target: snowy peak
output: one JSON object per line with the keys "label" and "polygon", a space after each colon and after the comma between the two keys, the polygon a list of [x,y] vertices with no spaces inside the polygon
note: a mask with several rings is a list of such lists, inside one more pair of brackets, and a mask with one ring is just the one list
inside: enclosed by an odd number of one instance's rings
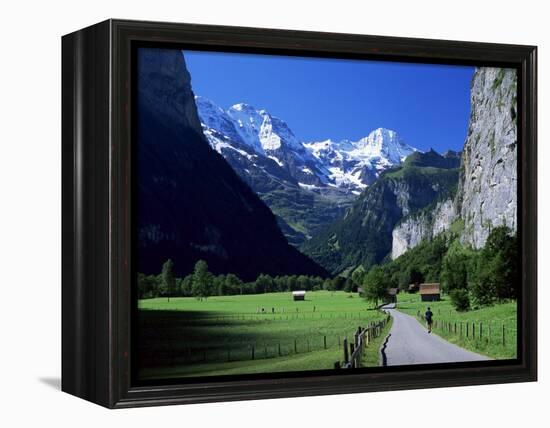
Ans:
{"label": "snowy peak", "polygon": [[417,150],[404,142],[395,131],[383,128],[375,129],[367,136],[357,141],[347,139],[336,141],[330,139],[311,142],[301,142],[294,134],[287,123],[266,111],[244,103],[236,104],[225,110],[204,97],[196,96],[196,103],[204,133],[213,148],[225,157],[238,155],[256,163],[258,157],[271,162],[270,173],[274,172],[273,168],[281,168],[299,184],[310,189],[330,186],[358,194],[375,180],[385,169],[401,164],[407,156]]}
{"label": "snowy peak", "polygon": [[384,158],[390,163],[394,164],[398,164],[404,160],[407,156],[417,150],[412,147],[405,144],[398,134],[395,131],[383,128],[378,128],[370,133],[368,136],[359,140],[356,145],[358,149],[362,151],[366,156]]}
{"label": "snowy peak", "polygon": [[240,103],[234,105],[228,109],[226,113],[234,122],[238,131],[246,143],[260,153],[264,153],[281,149],[284,147],[297,149],[301,145],[285,122],[271,115],[265,110],[256,108],[248,104]]}

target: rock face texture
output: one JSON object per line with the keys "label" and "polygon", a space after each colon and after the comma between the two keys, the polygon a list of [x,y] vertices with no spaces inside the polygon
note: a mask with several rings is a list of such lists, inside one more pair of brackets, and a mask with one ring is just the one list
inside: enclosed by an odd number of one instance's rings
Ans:
{"label": "rock face texture", "polygon": [[392,250],[392,231],[403,218],[428,208],[451,193],[456,188],[458,180],[458,162],[450,162],[434,151],[424,153],[416,152],[408,157],[401,167],[382,173],[379,179],[366,189],[348,210],[343,218],[335,222],[318,235],[303,244],[301,248],[309,256],[334,274],[345,272],[349,268],[354,268],[361,264],[366,270],[381,262]]}
{"label": "rock face texture", "polygon": [[138,271],[148,274],[160,272],[162,263],[171,258],[178,276],[189,274],[197,260],[204,259],[214,273],[235,273],[244,280],[254,280],[261,272],[273,275],[291,274],[326,275],[324,269],[289,245],[279,228],[275,216],[259,198],[236,174],[228,163],[210,147],[203,134],[190,84],[190,77],[181,52],[177,50],[142,48],[138,53],[137,134],[137,182]]}
{"label": "rock face texture", "polygon": [[492,228],[501,225],[505,225],[515,232],[517,228],[517,80],[515,71],[510,69],[482,68],[476,70],[472,79],[471,96],[471,112],[467,137],[461,156],[458,189],[455,196],[403,219],[393,230],[391,258],[395,259],[409,249],[419,244],[422,240],[429,239],[450,228],[453,222],[459,220],[463,222],[461,237],[462,242],[476,248],[482,248]]}
{"label": "rock face texture", "polygon": [[423,240],[430,239],[443,232],[449,229],[452,223],[456,218],[456,207],[453,199],[448,199],[436,203],[434,209],[424,210],[405,218],[392,230],[392,243],[391,258],[395,259],[410,249],[420,244]]}
{"label": "rock face texture", "polygon": [[467,137],[462,156],[461,172],[457,200],[457,208],[464,223],[463,241],[470,244],[476,249],[483,246],[491,229],[496,226],[505,225],[515,231],[517,227],[517,80],[515,69],[481,68],[474,73],[471,91],[471,112]]}

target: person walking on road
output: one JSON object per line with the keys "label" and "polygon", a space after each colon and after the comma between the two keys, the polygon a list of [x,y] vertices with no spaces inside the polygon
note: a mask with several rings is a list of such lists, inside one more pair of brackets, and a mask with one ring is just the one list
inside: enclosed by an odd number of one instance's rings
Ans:
{"label": "person walking on road", "polygon": [[425,318],[427,325],[428,333],[431,333],[432,329],[433,319],[433,314],[429,306],[425,314]]}

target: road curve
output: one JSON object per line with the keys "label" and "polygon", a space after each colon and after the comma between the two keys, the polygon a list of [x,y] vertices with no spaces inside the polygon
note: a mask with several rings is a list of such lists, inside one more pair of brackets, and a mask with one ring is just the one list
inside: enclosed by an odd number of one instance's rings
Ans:
{"label": "road curve", "polygon": [[395,309],[395,305],[391,304],[382,308],[391,314],[393,318],[393,323],[383,350],[383,364],[389,366],[420,364],[427,364],[457,362],[464,362],[489,360],[489,358],[466,350],[448,342],[433,333],[429,334],[424,326],[423,326],[413,317],[403,313]]}

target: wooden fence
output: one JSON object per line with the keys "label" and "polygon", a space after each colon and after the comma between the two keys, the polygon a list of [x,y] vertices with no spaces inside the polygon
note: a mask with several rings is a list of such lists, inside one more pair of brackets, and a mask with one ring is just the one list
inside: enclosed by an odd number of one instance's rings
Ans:
{"label": "wooden fence", "polygon": [[390,320],[392,318],[388,314],[384,319],[378,322],[371,323],[368,327],[364,328],[360,326],[357,329],[354,335],[354,342],[348,342],[347,336],[343,341],[343,363],[337,362],[335,364],[335,368],[343,368],[345,369],[361,367],[363,356],[365,351],[371,342],[373,340],[381,335],[383,330]]}
{"label": "wooden fence", "polygon": [[[494,323],[487,323],[471,321],[460,321],[438,320],[437,319],[433,321],[432,328],[435,330],[439,330],[467,339],[480,342],[484,341],[488,344],[499,344],[504,347],[507,343],[509,334],[511,333],[510,328],[507,328],[504,323],[500,324]],[[418,312],[417,316],[422,322],[426,322],[425,316]]]}

